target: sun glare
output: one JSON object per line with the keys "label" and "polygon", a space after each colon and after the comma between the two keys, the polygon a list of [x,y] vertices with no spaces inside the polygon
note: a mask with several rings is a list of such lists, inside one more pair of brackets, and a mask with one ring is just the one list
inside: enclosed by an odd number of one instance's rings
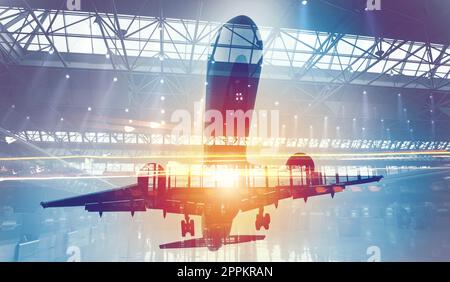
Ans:
{"label": "sun glare", "polygon": [[215,172],[214,176],[213,176],[218,185],[216,186],[219,188],[238,188],[239,181],[240,175],[240,171],[237,169],[227,168],[223,168],[225,169],[220,169]]}

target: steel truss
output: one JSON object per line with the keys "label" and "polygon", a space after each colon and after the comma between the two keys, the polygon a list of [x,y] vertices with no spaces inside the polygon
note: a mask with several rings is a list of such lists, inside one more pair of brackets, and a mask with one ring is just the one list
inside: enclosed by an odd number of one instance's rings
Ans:
{"label": "steel truss", "polygon": [[[162,77],[172,74],[179,75],[204,75],[210,44],[222,23],[197,20],[173,19],[162,17],[152,17],[121,15],[116,12],[108,13],[5,7],[0,7],[0,52],[3,64],[35,65],[53,67],[108,70],[129,73],[156,74]],[[330,86],[340,86],[349,84],[428,89],[436,91],[450,89],[450,49],[447,45],[391,39],[270,27],[259,27],[264,44],[264,66],[263,77],[278,79],[283,79]],[[332,87],[324,92],[318,99],[324,99],[336,91]],[[155,83],[161,81],[152,77],[148,83]]]}
{"label": "steel truss", "polygon": [[[169,134],[162,134],[111,132],[103,132],[33,131],[28,130],[14,133],[16,137],[20,138],[24,141],[39,145],[45,144],[49,145],[54,144],[55,146],[63,144],[72,145],[73,149],[80,145],[97,145],[100,149],[102,145],[115,145],[123,149],[128,149],[132,150],[141,147],[148,148],[148,145],[163,145],[162,149],[164,149],[164,145],[169,146],[186,146],[221,145],[225,145],[221,137],[204,139],[200,136],[177,136]],[[400,151],[445,150],[450,150],[450,141],[422,141],[400,140],[376,139],[340,139],[324,138],[320,139],[316,138],[268,138],[250,137],[248,138],[241,138],[234,143],[237,146],[243,146],[264,148],[299,149],[326,149],[360,151],[387,151],[396,150]]]}

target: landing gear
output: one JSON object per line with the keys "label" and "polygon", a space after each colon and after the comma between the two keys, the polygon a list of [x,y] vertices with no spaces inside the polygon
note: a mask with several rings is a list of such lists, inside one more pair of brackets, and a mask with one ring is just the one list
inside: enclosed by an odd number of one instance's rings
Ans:
{"label": "landing gear", "polygon": [[267,230],[269,229],[270,221],[270,215],[267,213],[266,212],[263,216],[263,210],[262,207],[259,211],[259,212],[256,217],[255,226],[256,230],[260,230],[262,226],[263,227]]}
{"label": "landing gear", "polygon": [[189,219],[189,216],[187,215],[185,215],[185,220],[182,220],[181,223],[181,227],[182,237],[185,237],[188,232],[191,236],[195,236],[194,220]]}

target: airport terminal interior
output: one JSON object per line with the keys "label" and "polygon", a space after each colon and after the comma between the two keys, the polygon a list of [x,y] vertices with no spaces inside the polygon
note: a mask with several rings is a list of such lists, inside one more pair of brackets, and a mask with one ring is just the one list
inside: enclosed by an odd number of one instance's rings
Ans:
{"label": "airport terminal interior", "polygon": [[[0,261],[244,261],[450,261],[450,24],[450,2],[436,0],[382,0],[378,1],[352,0],[182,0],[126,0],[32,1],[0,0]],[[215,207],[221,198],[236,199],[251,190],[273,191],[277,196],[265,196],[263,206],[244,205],[233,217],[228,232],[216,249],[207,238],[196,241],[182,241],[206,236],[212,223],[207,215],[209,205]],[[142,169],[155,162],[165,168],[162,181],[156,164],[145,184],[153,198],[145,198],[145,208],[137,200],[120,207],[98,200],[66,207],[53,201],[141,183]],[[215,102],[253,110],[252,123],[245,123],[243,137],[216,136],[219,125],[212,138],[205,138],[202,116]],[[245,153],[245,163],[217,164],[214,156],[232,158],[223,152]],[[200,204],[190,196],[205,190],[211,191],[208,201]],[[309,185],[317,196],[292,196]],[[178,190],[187,195],[182,201],[172,199]],[[255,235],[246,241],[231,242],[227,239]],[[270,214],[269,222],[258,219],[264,205],[264,214]],[[292,175],[292,162],[305,163]],[[230,199],[217,210],[232,209]],[[244,80],[241,73],[244,69],[250,73]],[[165,199],[166,206],[161,208],[159,199]],[[268,119],[270,135],[264,128]],[[251,197],[240,201],[253,203]]]}

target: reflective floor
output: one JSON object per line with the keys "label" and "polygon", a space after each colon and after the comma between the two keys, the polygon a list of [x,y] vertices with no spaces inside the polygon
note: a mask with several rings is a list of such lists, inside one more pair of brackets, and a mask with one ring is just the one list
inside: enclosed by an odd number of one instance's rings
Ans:
{"label": "reflective floor", "polygon": [[[326,197],[310,198],[306,204],[301,200],[284,200],[279,206],[266,208],[272,219],[270,229],[266,231],[254,231],[255,211],[240,213],[233,223],[232,234],[265,234],[267,239],[261,241],[225,246],[215,253],[203,248],[167,250],[159,250],[159,244],[182,240],[179,227],[182,216],[169,214],[165,220],[161,211],[138,213],[133,217],[127,213],[105,213],[101,219],[96,213],[87,213],[81,208],[72,208],[43,210],[38,207],[32,212],[20,212],[4,205],[1,218],[0,245],[0,261],[450,261],[450,230],[448,189],[438,193],[422,187],[409,187],[407,191],[417,193],[407,193],[392,183],[375,193],[363,188],[361,192],[344,191],[334,198]],[[196,223],[196,234],[200,234],[200,218],[194,217]],[[38,196],[32,200],[39,200]]]}

